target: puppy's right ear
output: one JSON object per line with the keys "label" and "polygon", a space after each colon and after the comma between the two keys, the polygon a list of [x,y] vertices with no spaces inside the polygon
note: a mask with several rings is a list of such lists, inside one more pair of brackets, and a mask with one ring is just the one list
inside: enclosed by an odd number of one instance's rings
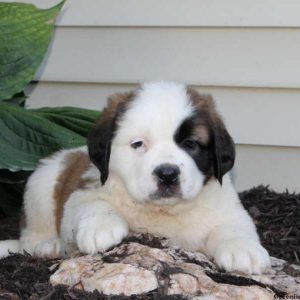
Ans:
{"label": "puppy's right ear", "polygon": [[112,96],[108,98],[108,104],[102,113],[99,119],[95,124],[89,133],[87,139],[88,150],[90,159],[93,163],[100,171],[100,177],[102,185],[104,185],[108,177],[109,173],[109,163],[111,150],[111,146],[114,135],[117,128],[117,123],[121,115],[126,111],[127,105],[133,98],[134,94],[133,92],[129,92],[131,93],[117,94]]}

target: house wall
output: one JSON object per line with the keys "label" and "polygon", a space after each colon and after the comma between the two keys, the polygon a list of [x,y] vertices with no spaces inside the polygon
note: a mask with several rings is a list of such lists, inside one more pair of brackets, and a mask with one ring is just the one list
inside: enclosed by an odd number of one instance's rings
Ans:
{"label": "house wall", "polygon": [[[160,79],[182,81],[192,85],[201,92],[212,94],[237,145],[237,157],[233,177],[238,190],[243,190],[259,184],[268,184],[277,191],[289,190],[300,192],[300,14],[300,1],[262,0],[184,0],[153,0],[149,1],[135,0],[120,1],[116,0],[68,0],[58,20],[55,35],[47,56],[35,79],[38,83],[28,87],[29,98],[28,103],[30,107],[71,105],[99,109],[104,107],[107,95],[115,92],[131,90],[140,81]],[[40,7],[49,7],[58,2],[51,0],[28,0]]]}

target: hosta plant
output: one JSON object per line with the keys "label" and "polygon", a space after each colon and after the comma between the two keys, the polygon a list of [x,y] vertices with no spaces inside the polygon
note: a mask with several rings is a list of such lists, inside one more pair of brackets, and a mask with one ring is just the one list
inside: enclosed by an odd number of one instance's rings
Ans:
{"label": "hosta plant", "polygon": [[32,109],[26,109],[26,96],[23,91],[25,87],[34,77],[47,52],[55,26],[55,20],[65,2],[63,1],[48,9],[39,9],[32,4],[16,3],[0,3],[0,129],[0,212],[6,214],[13,214],[18,212],[21,205],[24,186],[28,177],[34,169],[40,159],[60,149],[75,147],[85,144],[85,138],[94,121],[99,117],[100,113],[96,111],[71,107],[59,107]]}

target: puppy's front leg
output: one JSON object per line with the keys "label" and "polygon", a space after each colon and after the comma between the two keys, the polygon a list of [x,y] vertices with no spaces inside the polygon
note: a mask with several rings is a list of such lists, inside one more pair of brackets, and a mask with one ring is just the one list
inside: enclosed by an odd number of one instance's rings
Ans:
{"label": "puppy's front leg", "polygon": [[83,201],[79,203],[75,200],[72,204],[72,199],[70,199],[70,204],[66,207],[65,212],[64,221],[62,225],[62,231],[68,236],[65,240],[73,240],[76,244],[81,253],[93,254],[99,251],[101,252],[121,242],[124,237],[128,235],[128,226],[125,220],[115,212],[113,210],[109,204],[103,201],[98,200],[88,201]]}
{"label": "puppy's front leg", "polygon": [[218,266],[230,272],[239,272],[249,274],[261,274],[270,264],[270,259],[268,253],[261,245],[253,223],[248,215],[244,215],[240,220],[236,218],[235,222],[226,222],[214,228],[209,234],[206,245],[206,251],[209,256],[213,257]]}

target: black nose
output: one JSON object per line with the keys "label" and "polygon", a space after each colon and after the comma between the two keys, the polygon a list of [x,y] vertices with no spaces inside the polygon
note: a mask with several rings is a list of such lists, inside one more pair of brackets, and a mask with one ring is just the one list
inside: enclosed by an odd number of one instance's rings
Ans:
{"label": "black nose", "polygon": [[177,165],[167,164],[162,164],[154,169],[154,173],[157,178],[158,178],[159,182],[166,184],[170,184],[175,183],[179,180],[178,179],[180,172],[179,168]]}

